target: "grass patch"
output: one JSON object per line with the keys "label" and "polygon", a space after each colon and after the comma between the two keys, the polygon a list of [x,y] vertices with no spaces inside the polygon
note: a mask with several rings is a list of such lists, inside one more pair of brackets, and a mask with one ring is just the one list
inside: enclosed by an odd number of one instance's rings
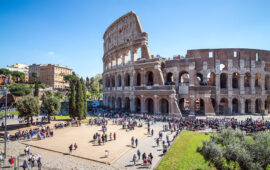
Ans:
{"label": "grass patch", "polygon": [[181,133],[163,158],[157,169],[160,170],[173,170],[188,169],[186,170],[195,169],[216,169],[208,166],[208,162],[206,162],[202,155],[196,151],[196,150],[198,146],[202,146],[202,141],[205,140],[209,140],[210,136],[211,135],[205,135],[205,133],[194,132],[188,131],[182,131]]}
{"label": "grass patch", "polygon": [[[71,120],[72,118],[68,115],[60,115],[62,116],[57,115],[59,116],[55,116],[56,120]],[[87,117],[86,118],[86,119],[80,121],[83,123],[87,123],[89,119],[93,119],[94,117],[89,116]]]}
{"label": "grass patch", "polygon": [[[7,113],[7,114],[11,114],[18,115],[20,113],[17,111],[10,111],[8,112]],[[5,115],[5,112],[1,112],[0,115]]]}

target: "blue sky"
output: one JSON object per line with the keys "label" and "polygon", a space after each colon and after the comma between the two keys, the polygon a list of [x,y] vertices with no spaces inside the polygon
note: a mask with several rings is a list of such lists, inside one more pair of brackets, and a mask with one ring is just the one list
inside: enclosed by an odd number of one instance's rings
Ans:
{"label": "blue sky", "polygon": [[164,57],[171,57],[178,54],[185,55],[187,49],[212,48],[254,48],[270,50],[270,0],[188,0],[88,0],[0,0],[0,68],[17,63],[31,64],[36,63],[44,63],[59,64],[70,67],[82,77],[93,76],[103,71],[102,59],[103,53],[103,34],[108,26],[115,20],[121,16],[132,10],[139,16],[144,31],[148,33],[149,37],[149,45],[151,54],[159,54]]}

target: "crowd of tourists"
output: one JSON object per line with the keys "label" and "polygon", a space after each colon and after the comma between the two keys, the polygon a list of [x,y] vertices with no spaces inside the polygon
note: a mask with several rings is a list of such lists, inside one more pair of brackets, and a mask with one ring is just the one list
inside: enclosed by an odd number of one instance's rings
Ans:
{"label": "crowd of tourists", "polygon": [[32,128],[28,130],[26,129],[21,131],[20,129],[19,131],[15,133],[14,138],[15,136],[15,140],[19,140],[24,139],[24,140],[28,139],[26,140],[30,140],[35,136],[36,136],[38,140],[45,139],[47,137],[52,137],[54,133],[52,129],[48,126],[41,126],[43,127],[39,127],[32,129]]}

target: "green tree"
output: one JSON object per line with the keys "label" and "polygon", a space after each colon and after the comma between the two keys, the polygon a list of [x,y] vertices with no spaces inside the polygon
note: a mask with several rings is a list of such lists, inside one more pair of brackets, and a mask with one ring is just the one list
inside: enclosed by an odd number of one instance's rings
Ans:
{"label": "green tree", "polygon": [[0,70],[0,74],[7,76],[11,74],[11,71],[7,70],[9,69],[1,68]]}
{"label": "green tree", "polygon": [[59,99],[59,101],[63,101],[64,97],[64,94],[58,91],[54,93],[53,96]]}
{"label": "green tree", "polygon": [[25,80],[25,74],[21,72],[17,71],[13,71],[12,73],[11,71],[11,75],[13,80],[14,81],[17,83],[26,81]]}
{"label": "green tree", "polygon": [[76,116],[76,83],[74,82],[70,84],[72,85],[71,86],[69,94],[69,113],[71,117],[75,118]]}
{"label": "green tree", "polygon": [[59,99],[55,97],[51,96],[47,97],[46,97],[43,102],[43,106],[44,108],[47,112],[48,117],[48,121],[50,124],[50,117],[59,113],[61,108],[61,105]]}
{"label": "green tree", "polygon": [[40,106],[38,98],[31,96],[27,96],[23,97],[16,102],[16,106],[19,113],[19,116],[25,118],[27,121],[27,125],[30,125],[29,120],[31,118],[34,116],[39,114],[40,110]]}
{"label": "green tree", "polygon": [[84,81],[82,77],[80,80],[82,85],[83,97],[83,102],[84,108],[83,106],[84,110],[83,113],[84,111],[84,118],[86,118],[88,113],[87,112],[87,106],[86,91],[86,86]]}
{"label": "green tree", "polygon": [[82,119],[84,116],[84,98],[83,93],[82,84],[80,80],[77,80],[76,87],[76,116],[80,119]]}
{"label": "green tree", "polygon": [[28,85],[24,84],[11,84],[13,85],[9,86],[10,91],[12,95],[17,96],[24,96],[30,94],[31,90],[31,89]]}

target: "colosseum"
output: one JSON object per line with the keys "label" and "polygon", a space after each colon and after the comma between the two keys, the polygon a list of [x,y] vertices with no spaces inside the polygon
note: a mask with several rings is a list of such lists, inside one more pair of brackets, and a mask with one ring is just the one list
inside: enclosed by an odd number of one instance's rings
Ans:
{"label": "colosseum", "polygon": [[181,115],[221,115],[244,114],[268,114],[270,110],[270,51],[253,49],[232,48],[228,49],[204,49],[188,50],[185,56],[176,56],[171,59],[151,55],[148,46],[148,34],[143,31],[138,16],[132,11],[113,22],[106,30],[103,37],[104,41],[103,71],[103,100],[106,107],[116,110],[123,110],[138,113]]}

